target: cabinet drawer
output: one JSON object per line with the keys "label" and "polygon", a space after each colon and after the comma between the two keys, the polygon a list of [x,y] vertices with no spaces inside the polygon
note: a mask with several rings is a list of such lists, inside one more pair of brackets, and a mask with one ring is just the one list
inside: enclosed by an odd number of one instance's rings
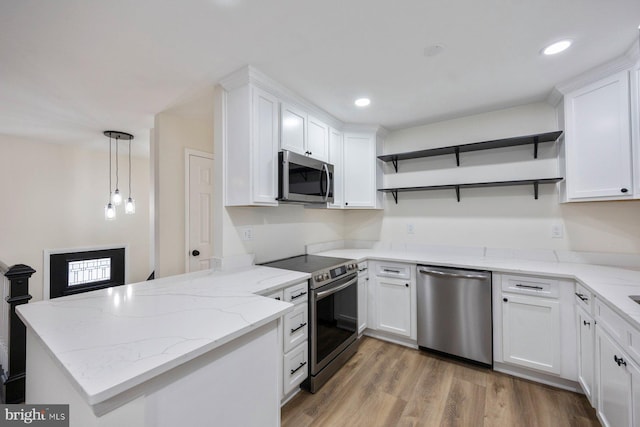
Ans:
{"label": "cabinet drawer", "polygon": [[627,331],[629,327],[628,323],[601,301],[596,301],[595,306],[595,315],[598,325],[605,328],[610,335],[616,340],[619,345],[626,347],[627,343]]}
{"label": "cabinet drawer", "polygon": [[516,293],[526,295],[534,295],[540,297],[558,298],[559,294],[559,286],[557,280],[551,279],[527,276],[507,275],[502,275],[501,287],[503,292]]}
{"label": "cabinet drawer", "polygon": [[308,349],[307,342],[305,342],[284,355],[283,366],[283,392],[285,395],[289,393],[302,383],[308,377]]}
{"label": "cabinet drawer", "polygon": [[284,341],[284,352],[287,352],[302,342],[307,340],[308,334],[308,304],[297,304],[291,312],[287,313],[284,317],[283,325]]}
{"label": "cabinet drawer", "polygon": [[640,365],[640,331],[629,325],[628,324],[629,340],[629,344],[628,351],[630,356]]}
{"label": "cabinet drawer", "polygon": [[410,280],[412,276],[411,272],[416,266],[412,265],[396,263],[390,263],[384,262],[382,263],[377,263],[376,268],[376,275],[380,277],[385,277],[403,279]]}
{"label": "cabinet drawer", "polygon": [[291,286],[285,289],[284,290],[284,301],[293,303],[294,304],[305,302],[308,300],[308,282],[305,281],[299,284]]}
{"label": "cabinet drawer", "polygon": [[586,288],[580,284],[576,282],[575,293],[575,297],[576,305],[581,306],[588,314],[593,314],[593,294]]}

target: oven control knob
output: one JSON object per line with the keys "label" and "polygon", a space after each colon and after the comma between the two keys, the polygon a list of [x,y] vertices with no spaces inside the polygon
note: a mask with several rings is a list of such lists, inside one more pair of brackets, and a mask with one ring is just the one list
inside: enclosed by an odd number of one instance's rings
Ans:
{"label": "oven control knob", "polygon": [[323,278],[323,280],[328,280],[330,277],[329,273],[324,273]]}
{"label": "oven control knob", "polygon": [[318,283],[319,282],[323,280],[323,275],[321,274],[317,275],[316,274],[315,279]]}

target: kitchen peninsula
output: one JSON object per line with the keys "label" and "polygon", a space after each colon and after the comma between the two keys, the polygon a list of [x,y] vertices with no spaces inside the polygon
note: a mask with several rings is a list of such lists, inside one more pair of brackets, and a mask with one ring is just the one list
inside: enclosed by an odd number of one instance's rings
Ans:
{"label": "kitchen peninsula", "polygon": [[24,305],[17,312],[27,326],[27,386],[26,403],[70,404],[70,426],[148,426],[207,425],[214,418],[219,425],[278,426],[280,418],[278,319],[293,308],[292,304],[258,296],[307,279],[308,274],[263,267],[251,267],[236,270],[194,273],[133,284]]}

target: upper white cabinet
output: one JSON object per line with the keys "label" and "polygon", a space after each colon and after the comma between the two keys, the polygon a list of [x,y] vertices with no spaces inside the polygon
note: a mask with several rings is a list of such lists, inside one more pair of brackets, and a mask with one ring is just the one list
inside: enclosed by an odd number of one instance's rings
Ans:
{"label": "upper white cabinet", "polygon": [[310,115],[308,116],[307,139],[307,147],[309,154],[309,156],[326,162],[329,158],[329,128],[326,124]]}
{"label": "upper white cabinet", "polygon": [[280,145],[281,149],[285,149],[323,161],[328,161],[329,157],[329,127],[322,121],[291,105],[283,103],[281,106],[281,141]]}
{"label": "upper white cabinet", "polygon": [[289,150],[303,155],[308,154],[306,147],[307,121],[307,114],[301,110],[289,105],[283,103],[281,106],[281,140],[280,145],[281,149]]}
{"label": "upper white cabinet", "polygon": [[632,180],[632,158],[631,121],[629,71],[623,71],[567,94],[565,98],[565,144],[567,201],[628,199],[633,197],[634,192]]}
{"label": "upper white cabinet", "polygon": [[278,112],[279,102],[276,97],[253,85],[247,84],[228,91],[226,104],[227,108],[226,121],[227,134],[224,142],[225,148],[225,193],[227,206],[277,206],[277,163],[278,141]]}
{"label": "upper white cabinet", "polygon": [[376,208],[380,206],[378,198],[377,183],[376,133],[372,132],[355,133],[345,132],[343,142],[343,166],[344,188],[344,204],[345,208]]}

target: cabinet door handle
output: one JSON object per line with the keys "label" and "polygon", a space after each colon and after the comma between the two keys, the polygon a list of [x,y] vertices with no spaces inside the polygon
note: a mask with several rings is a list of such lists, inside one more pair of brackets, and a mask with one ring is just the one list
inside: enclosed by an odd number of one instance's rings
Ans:
{"label": "cabinet door handle", "polygon": [[277,300],[281,300],[281,298],[280,297],[276,297],[273,299]]}
{"label": "cabinet door handle", "polygon": [[628,191],[628,189],[626,188],[622,188],[620,191],[623,193],[627,193]]}
{"label": "cabinet door handle", "polygon": [[586,321],[587,320],[583,320],[583,325],[588,326],[590,326],[591,323]]}
{"label": "cabinet door handle", "polygon": [[523,288],[539,290],[543,290],[544,288],[539,286],[527,285],[519,284],[519,283],[515,285],[516,287]]}
{"label": "cabinet door handle", "polygon": [[627,364],[622,357],[618,358],[615,354],[614,357],[614,361],[620,366],[622,365],[627,366]]}
{"label": "cabinet door handle", "polygon": [[297,368],[293,369],[291,369],[291,374],[293,374],[299,370],[304,366],[305,366],[307,362],[301,362],[299,366]]}
{"label": "cabinet door handle", "polygon": [[391,273],[400,274],[400,271],[398,270],[392,269],[388,269],[384,268],[383,270],[384,272]]}
{"label": "cabinet door handle", "polygon": [[407,283],[406,282],[405,287],[409,287],[409,283]]}
{"label": "cabinet door handle", "polygon": [[305,291],[302,292],[296,295],[292,296],[291,295],[291,300],[293,300],[301,297],[307,294],[307,292]]}
{"label": "cabinet door handle", "polygon": [[294,328],[291,329],[291,333],[293,333],[301,329],[307,325],[306,321],[305,323],[301,323],[298,327]]}
{"label": "cabinet door handle", "polygon": [[507,298],[503,298],[503,302],[508,302],[508,299]]}
{"label": "cabinet door handle", "polygon": [[576,291],[575,295],[580,299],[585,302],[589,300],[584,294],[578,293]]}

